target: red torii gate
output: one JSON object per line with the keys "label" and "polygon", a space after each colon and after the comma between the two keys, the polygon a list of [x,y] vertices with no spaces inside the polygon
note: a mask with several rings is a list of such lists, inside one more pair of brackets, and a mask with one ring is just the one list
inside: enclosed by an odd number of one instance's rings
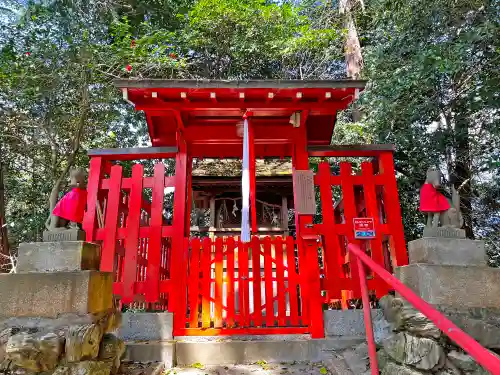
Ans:
{"label": "red torii gate", "polygon": [[[126,100],[145,113],[153,148],[91,150],[87,210],[83,225],[88,241],[102,242],[101,270],[115,273],[114,291],[124,304],[144,301],[151,308],[174,312],[174,335],[305,333],[311,333],[313,337],[323,337],[322,290],[330,300],[341,298],[343,291],[350,291],[355,298],[359,296],[356,264],[350,263],[345,250],[347,242],[362,243],[377,263],[384,265],[385,253],[384,244],[388,244],[393,265],[408,264],[393,164],[391,145],[330,146],[337,112],[346,108],[364,87],[364,81],[221,81],[124,80],[116,82]],[[191,185],[192,158],[242,158],[242,139],[236,132],[244,114],[249,118],[251,227],[254,237],[250,243],[242,243],[238,238],[190,239]],[[259,238],[255,212],[255,158],[292,158],[294,174],[296,237]],[[332,173],[329,162],[321,162],[315,176],[309,170],[309,157],[366,158],[355,174],[351,162],[341,161],[339,174]],[[152,175],[145,176],[143,164],[133,164],[130,177],[123,174],[123,162],[143,159],[175,159],[175,176],[166,175],[164,161],[156,162]],[[354,239],[352,218],[361,215],[374,218],[376,237],[367,242]],[[331,186],[340,186],[343,203],[343,218],[335,219]],[[319,187],[322,223],[312,223],[315,212],[314,186]],[[387,286],[374,277],[368,284],[379,296],[387,293]],[[166,211],[166,189],[174,190],[173,217]],[[358,212],[354,186],[361,187],[365,213]]]}

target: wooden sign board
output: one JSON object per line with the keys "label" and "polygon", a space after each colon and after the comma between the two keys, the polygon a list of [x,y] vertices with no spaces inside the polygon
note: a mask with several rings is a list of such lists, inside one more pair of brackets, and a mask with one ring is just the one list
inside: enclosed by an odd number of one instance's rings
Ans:
{"label": "wooden sign board", "polygon": [[354,234],[356,239],[372,239],[376,237],[375,227],[373,218],[354,218],[353,220]]}
{"label": "wooden sign board", "polygon": [[316,207],[314,185],[314,175],[313,171],[307,170],[293,170],[293,186],[295,198],[295,208],[296,212],[300,215],[316,215]]}

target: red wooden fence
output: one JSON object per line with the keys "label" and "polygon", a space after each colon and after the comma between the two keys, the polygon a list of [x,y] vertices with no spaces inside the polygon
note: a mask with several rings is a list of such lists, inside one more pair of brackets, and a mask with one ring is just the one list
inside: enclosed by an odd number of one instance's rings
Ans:
{"label": "red wooden fence", "polygon": [[[165,189],[174,186],[174,177],[165,176],[165,167],[163,163],[155,164],[153,176],[144,176],[144,168],[140,163],[132,166],[131,177],[124,177],[122,166],[108,164],[100,158],[92,158],[88,186],[89,198],[83,228],[86,232],[87,241],[102,243],[101,270],[115,273],[113,290],[115,295],[119,296],[122,303],[129,304],[136,302],[146,303],[150,308],[162,310],[167,308],[170,285],[170,267],[173,227],[168,225],[164,212]],[[151,189],[151,199],[145,195],[145,189]]]}
{"label": "red wooden fence", "polygon": [[254,237],[250,243],[245,244],[234,238],[203,239],[193,238],[189,244],[187,287],[187,305],[185,317],[174,329],[174,335],[208,335],[237,333],[241,334],[304,333],[308,331],[308,322],[303,309],[304,300],[301,295],[304,280],[299,277],[297,268],[299,260],[296,253],[296,244],[293,237],[258,238]]}
{"label": "red wooden fence", "polygon": [[[318,172],[315,177],[315,185],[319,187],[323,223],[315,225],[315,230],[322,235],[324,265],[322,287],[327,292],[328,299],[340,299],[346,291],[351,299],[361,297],[358,280],[358,271],[356,262],[352,262],[347,251],[347,244],[352,243],[362,247],[374,261],[388,269],[394,266],[406,265],[408,262],[395,176],[391,153],[383,153],[374,161],[361,163],[361,167],[358,173],[353,173],[352,163],[340,161],[340,174],[332,174],[329,162],[321,162],[318,167]],[[357,217],[370,217],[374,219],[376,234],[375,239],[365,240],[354,239],[353,219]],[[369,289],[374,291],[378,297],[387,294],[389,286],[375,274],[368,282]],[[335,209],[332,199],[332,186],[340,186],[343,210]],[[392,264],[387,262],[387,258],[391,260]]]}
{"label": "red wooden fence", "polygon": [[[322,223],[311,225],[312,215],[305,222],[299,221],[298,237],[255,238],[247,245],[234,238],[201,239],[188,237],[189,220],[190,162],[184,152],[176,155],[176,176],[165,176],[165,163],[158,161],[151,176],[146,176],[142,164],[133,164],[130,175],[125,175],[123,165],[114,165],[100,157],[93,157],[90,164],[87,209],[83,225],[88,241],[102,243],[101,270],[115,273],[114,292],[125,305],[139,304],[150,309],[174,311],[174,335],[311,333],[315,338],[323,335],[322,320],[321,291],[326,292],[327,302],[349,294],[350,298],[359,298],[358,269],[347,253],[347,243],[357,244],[367,252],[376,263],[388,269],[408,263],[391,152],[381,152],[374,161],[361,163],[356,173],[350,162],[340,162],[340,173],[332,173],[330,163],[320,162],[314,181],[319,191]],[[377,237],[366,242],[354,238],[353,221],[354,217],[373,217]],[[388,286],[376,274],[368,282],[368,287],[379,296],[387,294]],[[166,202],[167,188],[175,188],[176,195],[170,204]],[[320,272],[318,256],[321,252],[323,268]],[[337,194],[335,203],[331,191]]]}

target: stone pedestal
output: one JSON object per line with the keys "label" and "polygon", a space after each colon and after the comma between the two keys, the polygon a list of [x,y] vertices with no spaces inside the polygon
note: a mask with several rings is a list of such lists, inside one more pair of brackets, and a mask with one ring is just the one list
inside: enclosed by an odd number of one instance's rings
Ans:
{"label": "stone pedestal", "polygon": [[66,242],[51,242],[21,243],[18,249],[18,260],[17,273],[40,272],[44,273],[49,272],[63,272],[99,270],[100,262],[100,246],[96,244],[80,241],[70,241]]}
{"label": "stone pedestal", "polygon": [[459,238],[433,237],[425,237],[408,243],[410,265],[396,268],[395,275],[418,295],[441,311],[458,326],[485,346],[491,348],[500,348],[500,269],[487,267],[485,248],[483,242]]}
{"label": "stone pedestal", "polygon": [[[17,268],[18,274],[0,274],[0,370],[28,371],[32,373],[51,372],[62,372],[70,374],[81,374],[83,370],[102,375],[109,375],[117,371],[124,348],[122,340],[106,333],[115,330],[121,321],[119,312],[114,309],[112,290],[113,286],[113,273],[99,272],[100,258],[100,249],[98,245],[77,241],[63,242],[25,243],[20,245]],[[99,345],[106,340],[107,344]],[[74,233],[78,239],[78,233]]]}

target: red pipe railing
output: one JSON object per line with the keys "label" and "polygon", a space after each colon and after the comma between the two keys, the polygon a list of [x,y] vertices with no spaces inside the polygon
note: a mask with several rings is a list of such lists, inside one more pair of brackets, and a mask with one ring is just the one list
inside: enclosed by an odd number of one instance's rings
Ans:
{"label": "red pipe railing", "polygon": [[367,337],[372,375],[378,375],[379,373],[373,331],[366,276],[365,270],[363,265],[366,266],[379,276],[403,297],[430,320],[444,333],[465,351],[470,355],[483,367],[495,375],[500,374],[500,359],[483,347],[471,337],[461,330],[443,315],[422,299],[395,277],[374,261],[360,249],[360,247],[354,244],[348,244],[348,251],[357,259],[359,272]]}

